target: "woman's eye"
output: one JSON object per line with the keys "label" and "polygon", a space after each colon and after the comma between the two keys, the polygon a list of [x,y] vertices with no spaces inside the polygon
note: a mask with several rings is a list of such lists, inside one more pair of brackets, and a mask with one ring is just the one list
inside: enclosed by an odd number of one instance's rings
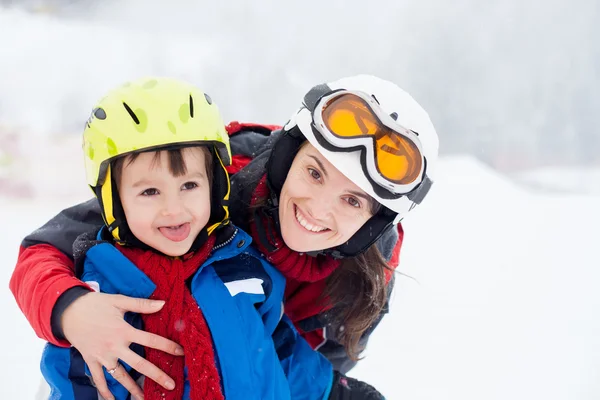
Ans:
{"label": "woman's eye", "polygon": [[352,197],[348,197],[346,201],[353,207],[359,208],[361,205],[359,201],[356,198]]}
{"label": "woman's eye", "polygon": [[312,178],[316,180],[320,180],[321,178],[321,174],[316,170],[312,168],[309,168],[308,171]]}
{"label": "woman's eye", "polygon": [[195,188],[198,187],[198,184],[194,182],[186,182],[183,186],[184,190],[190,190]]}
{"label": "woman's eye", "polygon": [[154,188],[144,190],[141,194],[144,196],[153,196],[158,194],[158,190]]}

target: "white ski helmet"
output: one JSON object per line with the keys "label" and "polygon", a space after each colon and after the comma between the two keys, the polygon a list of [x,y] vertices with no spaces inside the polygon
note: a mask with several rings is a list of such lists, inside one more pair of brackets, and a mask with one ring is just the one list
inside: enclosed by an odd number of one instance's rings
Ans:
{"label": "white ski helmet", "polygon": [[282,137],[274,146],[267,168],[267,179],[272,191],[279,195],[294,157],[302,143],[307,139],[337,169],[383,206],[381,211],[370,219],[348,242],[328,252],[335,256],[342,257],[354,256],[363,252],[377,240],[388,229],[401,221],[404,216],[424,199],[433,182],[434,171],[438,156],[439,138],[426,111],[407,93],[391,82],[370,75],[357,75],[313,87],[304,97],[303,105],[284,127]]}

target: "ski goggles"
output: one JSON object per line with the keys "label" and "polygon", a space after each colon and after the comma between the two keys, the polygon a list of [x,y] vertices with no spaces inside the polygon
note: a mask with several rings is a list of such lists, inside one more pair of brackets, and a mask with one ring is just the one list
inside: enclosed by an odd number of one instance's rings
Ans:
{"label": "ski goggles", "polygon": [[398,124],[393,117],[385,113],[373,97],[358,91],[339,90],[321,97],[314,106],[313,112],[314,129],[320,138],[319,142],[331,151],[362,151],[363,170],[372,181],[396,195],[408,194],[420,184],[425,174],[426,163],[417,133]]}

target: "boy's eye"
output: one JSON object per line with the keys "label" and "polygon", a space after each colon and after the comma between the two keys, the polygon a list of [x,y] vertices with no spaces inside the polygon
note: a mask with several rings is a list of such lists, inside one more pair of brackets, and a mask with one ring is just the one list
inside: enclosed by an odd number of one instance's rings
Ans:
{"label": "boy's eye", "polygon": [[183,189],[186,190],[190,190],[195,188],[199,186],[198,185],[196,182],[187,182],[183,185]]}
{"label": "boy's eye", "polygon": [[312,168],[309,168],[308,171],[312,178],[316,180],[320,180],[321,178],[321,174],[316,170]]}
{"label": "boy's eye", "polygon": [[154,188],[150,188],[145,190],[141,193],[143,196],[153,196],[158,194],[158,190]]}

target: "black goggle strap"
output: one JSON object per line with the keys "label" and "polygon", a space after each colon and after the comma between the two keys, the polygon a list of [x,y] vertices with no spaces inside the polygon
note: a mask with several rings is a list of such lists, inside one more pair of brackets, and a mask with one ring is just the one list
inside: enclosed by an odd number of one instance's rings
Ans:
{"label": "black goggle strap", "polygon": [[331,89],[328,85],[324,84],[319,85],[314,87],[304,96],[304,104],[308,110],[312,113],[315,109],[317,104],[323,96],[327,95],[335,91]]}

